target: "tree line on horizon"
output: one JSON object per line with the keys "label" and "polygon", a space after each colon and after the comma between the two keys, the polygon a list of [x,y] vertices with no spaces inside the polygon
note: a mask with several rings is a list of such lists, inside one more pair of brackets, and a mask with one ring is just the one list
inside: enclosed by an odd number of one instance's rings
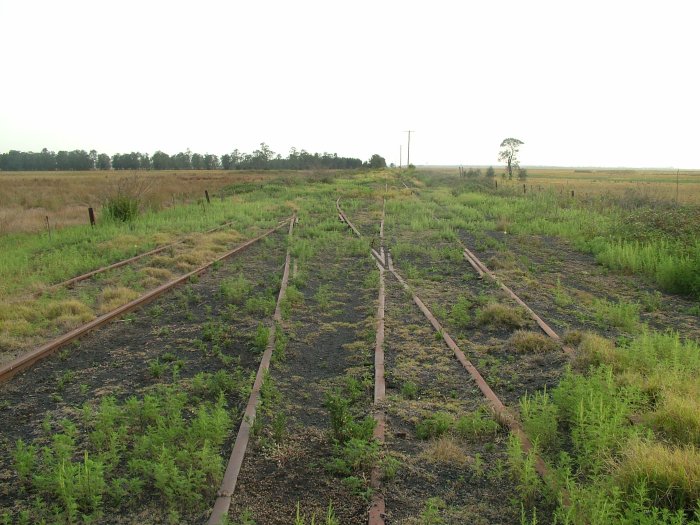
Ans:
{"label": "tree line on horizon", "polygon": [[78,171],[103,170],[278,170],[335,169],[352,169],[364,167],[377,168],[387,167],[385,159],[376,153],[368,161],[364,162],[358,158],[344,157],[328,153],[319,154],[291,148],[288,156],[284,157],[272,151],[265,143],[261,143],[260,148],[250,153],[244,153],[236,149],[232,152],[219,156],[211,154],[193,153],[189,150],[171,155],[159,150],[152,154],[138,152],[118,153],[111,156],[92,150],[88,152],[84,150],[63,151],[53,152],[45,148],[40,152],[26,152],[15,150],[0,154],[0,171]]}

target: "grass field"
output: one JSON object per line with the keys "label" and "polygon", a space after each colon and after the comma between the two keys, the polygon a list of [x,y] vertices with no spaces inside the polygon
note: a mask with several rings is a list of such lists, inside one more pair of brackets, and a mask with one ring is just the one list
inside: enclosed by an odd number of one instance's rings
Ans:
{"label": "grass field", "polygon": [[[0,515],[7,523],[108,521],[116,511],[125,523],[200,523],[208,510],[249,389],[251,373],[266,342],[284,253],[289,245],[294,263],[273,364],[266,380],[260,416],[240,476],[244,489],[233,499],[230,524],[325,523],[364,523],[372,495],[371,472],[380,470],[390,521],[404,525],[480,523],[636,524],[697,525],[700,521],[700,215],[693,174],[680,174],[687,191],[678,204],[674,193],[643,191],[638,184],[659,184],[672,191],[675,174],[656,172],[652,183],[645,172],[603,172],[532,170],[523,195],[522,183],[460,178],[453,169],[338,173],[211,174],[220,185],[210,205],[197,201],[203,188],[193,181],[191,201],[171,203],[166,196],[180,179],[160,184],[157,196],[132,222],[99,220],[94,230],[80,221],[52,233],[14,231],[0,236],[0,350],[5,361],[206,261],[296,212],[300,220],[291,241],[279,232],[242,256],[57,355],[0,389],[0,408],[10,424],[0,432],[0,444],[9,451],[0,462]],[[386,202],[385,239],[397,269],[470,359],[503,402],[517,414],[536,449],[526,453],[518,440],[497,423],[474,384],[398,283],[386,276],[387,439],[382,445],[373,439],[372,389],[377,273],[368,250],[376,248],[384,198]],[[545,337],[523,310],[488,279],[480,280],[462,257],[462,244],[467,246],[575,349],[573,357],[561,352],[561,343]],[[178,248],[70,289],[48,290],[49,284],[180,238],[187,240]],[[336,218],[336,198],[363,235],[358,239]],[[543,481],[534,471],[535,453],[544,459],[552,475]],[[72,197],[54,189],[56,214],[69,207]],[[102,175],[94,175],[81,191],[99,195]],[[232,226],[209,235],[199,232],[231,220]],[[99,485],[85,482],[93,474]]]}
{"label": "grass field", "polygon": [[[220,198],[220,189],[236,184],[257,183],[285,176],[285,172],[244,172],[212,170],[190,171],[126,171],[104,172],[99,171],[83,172],[0,172],[0,234],[20,232],[33,232],[46,231],[46,217],[48,216],[52,228],[88,224],[88,207],[94,207],[100,219],[99,210],[110,195],[115,193],[120,183],[132,188],[143,187],[142,206],[147,209],[157,210],[163,207],[203,200],[206,189],[212,199]],[[291,177],[308,177],[312,181],[315,176],[313,172],[294,172]]]}
{"label": "grass field", "polygon": [[[700,204],[700,170],[625,169],[573,168],[552,168],[532,167],[527,169],[528,176],[525,182],[528,192],[551,190],[558,194],[570,195],[572,191],[581,198],[608,196],[626,199],[631,202],[649,201],[658,202],[677,202],[681,204]],[[496,169],[496,180],[498,184],[522,193],[522,180],[506,180],[502,178],[502,170]],[[455,173],[456,169],[441,168],[437,171]],[[482,166],[481,171],[486,172]]]}

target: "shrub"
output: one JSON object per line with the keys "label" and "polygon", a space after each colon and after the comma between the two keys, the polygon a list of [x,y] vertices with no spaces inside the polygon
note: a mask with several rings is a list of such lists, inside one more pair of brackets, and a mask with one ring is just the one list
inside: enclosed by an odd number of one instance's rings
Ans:
{"label": "shrub", "polygon": [[123,194],[119,194],[107,198],[103,208],[104,217],[110,220],[124,222],[131,222],[136,219],[139,213],[140,200],[136,197]]}

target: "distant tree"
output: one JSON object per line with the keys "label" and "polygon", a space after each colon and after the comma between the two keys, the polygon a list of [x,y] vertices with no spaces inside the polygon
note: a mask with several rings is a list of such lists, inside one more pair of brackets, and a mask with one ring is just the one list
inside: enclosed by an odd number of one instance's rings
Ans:
{"label": "distant tree", "polygon": [[507,164],[507,171],[509,180],[513,178],[513,168],[519,166],[517,155],[519,151],[518,149],[520,145],[525,144],[517,138],[505,138],[500,145],[501,149],[498,158],[499,161],[505,161]]}
{"label": "distant tree", "polygon": [[152,168],[155,170],[161,170],[172,169],[173,165],[170,155],[159,150],[153,154],[151,161],[152,161]]}
{"label": "distant tree", "polygon": [[386,160],[381,156],[377,154],[373,154],[369,161],[369,167],[375,169],[386,168]]}
{"label": "distant tree", "polygon": [[181,152],[176,154],[173,159],[173,169],[181,170],[192,169],[191,154],[189,149],[185,152]]}
{"label": "distant tree", "polygon": [[139,169],[144,170],[148,170],[152,167],[150,158],[148,154],[147,153],[141,154],[139,152]]}
{"label": "distant tree", "polygon": [[110,170],[111,168],[111,162],[110,157],[106,154],[102,153],[98,155],[97,160],[96,168],[99,170]]}
{"label": "distant tree", "polygon": [[96,169],[97,163],[98,154],[97,153],[94,149],[89,152],[89,156],[91,161],[91,168],[89,169]]}
{"label": "distant tree", "polygon": [[495,171],[493,167],[492,166],[488,166],[490,167],[486,170],[486,177],[491,178],[495,177]]}
{"label": "distant tree", "polygon": [[205,170],[213,170],[220,169],[221,165],[219,159],[216,155],[209,154],[205,154],[203,159]]}
{"label": "distant tree", "polygon": [[192,169],[197,170],[205,169],[204,168],[204,160],[202,155],[198,153],[194,153],[191,157],[191,165]]}
{"label": "distant tree", "polygon": [[518,168],[518,176],[519,180],[523,181],[527,179],[527,170],[523,168],[519,167]]}
{"label": "distant tree", "polygon": [[221,161],[222,169],[227,170],[229,170],[233,169],[233,165],[232,161],[231,156],[230,154],[225,154],[221,156]]}

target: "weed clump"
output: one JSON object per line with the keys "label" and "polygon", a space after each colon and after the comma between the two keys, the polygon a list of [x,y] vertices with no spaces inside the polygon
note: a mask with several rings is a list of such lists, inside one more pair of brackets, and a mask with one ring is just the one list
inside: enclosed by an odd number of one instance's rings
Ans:
{"label": "weed clump", "polygon": [[655,409],[644,418],[645,422],[656,431],[677,444],[688,444],[700,447],[700,402],[696,396],[686,396],[670,393],[665,393],[662,400],[658,403]]}
{"label": "weed clump", "polygon": [[220,292],[223,297],[232,304],[241,305],[252,289],[252,283],[242,275],[240,275],[234,278],[228,278],[223,280],[220,285]]}
{"label": "weed clump", "polygon": [[543,354],[557,351],[560,346],[554,340],[544,334],[530,331],[518,330],[510,337],[510,343],[517,352],[522,353],[532,353]]}
{"label": "weed clump", "polygon": [[462,466],[468,463],[469,459],[463,448],[452,436],[444,435],[434,440],[433,439],[421,455],[431,462],[441,464]]}
{"label": "weed clump", "polygon": [[[67,419],[62,421],[58,430],[46,424],[44,430],[51,433],[50,443],[39,454],[36,445],[17,441],[13,456],[18,475],[26,490],[35,497],[37,502],[51,502],[51,507],[36,503],[27,514],[36,523],[59,520],[66,523],[92,522],[102,516],[105,506],[118,508],[125,503],[154,497],[163,504],[171,521],[180,522],[179,513],[201,512],[211,499],[223,473],[223,460],[218,452],[232,424],[223,395],[213,402],[208,401],[189,407],[188,394],[171,387],[156,390],[140,399],[132,397],[121,403],[111,396],[104,397],[97,408],[87,405],[82,410],[83,428],[79,431],[77,425]],[[88,440],[78,440],[78,435],[85,435]]]}
{"label": "weed clump", "polygon": [[506,328],[520,328],[524,326],[525,322],[524,315],[522,309],[511,307],[498,303],[491,303],[477,310],[476,319],[479,324],[483,325],[500,326]]}
{"label": "weed clump", "polygon": [[448,432],[454,424],[454,418],[451,414],[444,412],[437,412],[418,423],[416,427],[416,434],[419,439],[427,440],[428,439],[439,437]]}
{"label": "weed clump", "polygon": [[68,299],[57,303],[51,304],[46,311],[47,318],[54,320],[61,325],[65,327],[73,326],[88,322],[94,318],[94,314],[88,306],[81,302],[75,299]]}
{"label": "weed clump", "polygon": [[452,307],[450,314],[451,321],[460,329],[467,329],[471,320],[470,309],[472,305],[471,301],[467,298],[462,296],[457,301]]}
{"label": "weed clump", "polygon": [[616,355],[614,345],[611,341],[596,334],[588,332],[582,335],[575,360],[576,367],[582,370],[587,370],[592,366],[596,367],[602,364],[613,364],[616,359]]}
{"label": "weed clump", "polygon": [[418,387],[413,381],[407,381],[402,384],[401,389],[401,395],[407,399],[416,399],[418,392]]}
{"label": "weed clump", "polygon": [[622,301],[615,303],[603,299],[594,301],[593,305],[596,322],[603,328],[613,327],[617,327],[629,332],[635,331],[639,323],[639,318],[640,306],[636,303],[629,303]]}
{"label": "weed clump", "polygon": [[101,295],[100,306],[100,313],[106,313],[119,307],[135,299],[139,296],[138,292],[122,286],[118,286],[116,287],[108,287],[104,289]]}

